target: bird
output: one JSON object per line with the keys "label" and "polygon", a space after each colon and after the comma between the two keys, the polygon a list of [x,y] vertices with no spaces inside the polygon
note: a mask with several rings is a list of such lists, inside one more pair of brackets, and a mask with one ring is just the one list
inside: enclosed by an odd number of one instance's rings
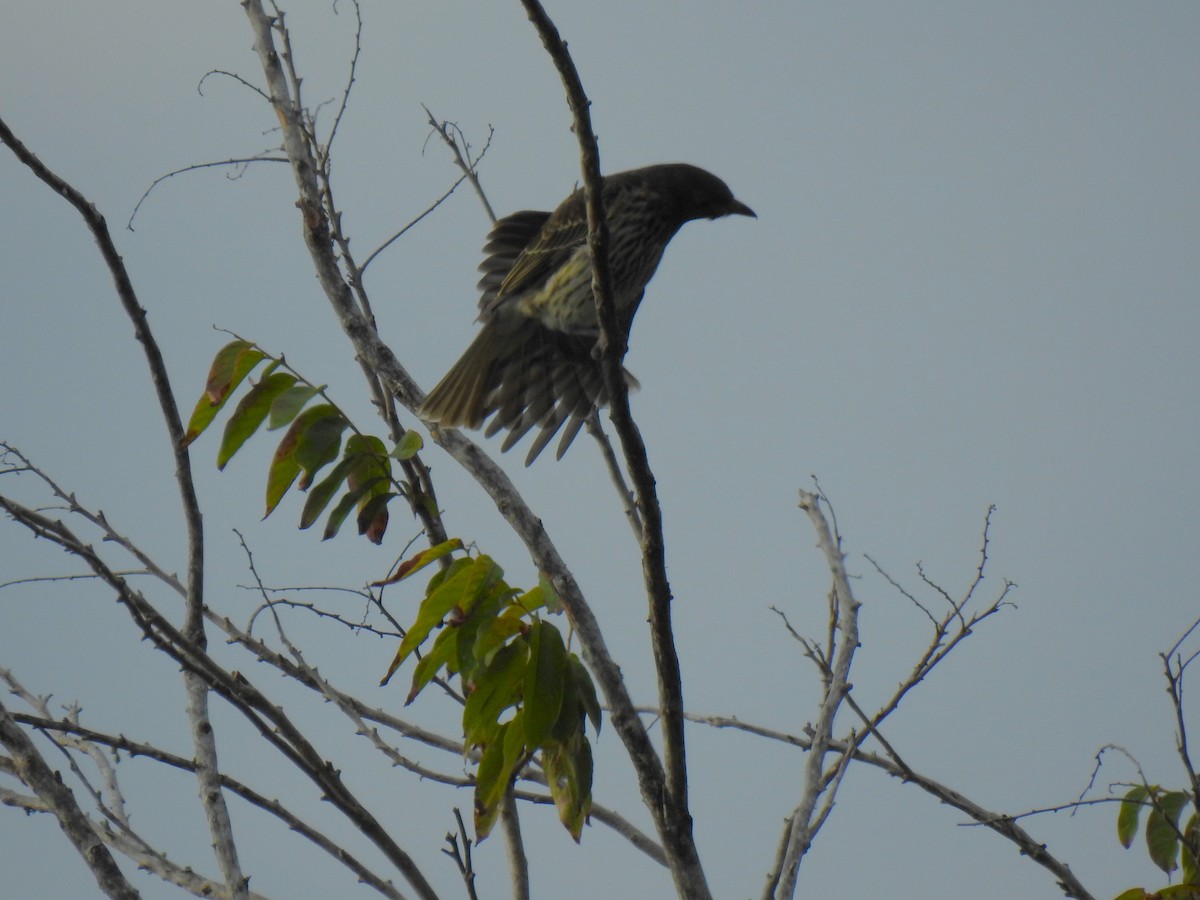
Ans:
{"label": "bird", "polygon": [[[496,221],[484,245],[478,319],[482,328],[462,356],[427,396],[417,412],[424,421],[443,427],[480,428],[490,415],[485,437],[508,430],[500,450],[507,451],[535,427],[540,429],[524,461],[529,466],[565,424],[556,455],[560,459],[588,417],[609,401],[597,348],[600,332],[592,289],[592,272],[584,194],[579,187],[552,212],[521,210]],[[726,183],[702,167],[672,162],[619,172],[603,177],[601,196],[609,233],[608,255],[612,297],[622,333],[627,337],[635,314],[668,243],[687,221],[738,215],[756,217],[752,209],[735,198]],[[639,384],[626,369],[623,376],[632,390]]]}

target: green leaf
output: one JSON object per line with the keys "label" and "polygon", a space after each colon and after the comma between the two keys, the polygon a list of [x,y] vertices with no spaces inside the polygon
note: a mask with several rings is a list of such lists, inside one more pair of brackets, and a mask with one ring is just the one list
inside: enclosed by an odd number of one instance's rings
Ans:
{"label": "green leaf", "polygon": [[376,481],[362,484],[348,491],[339,501],[328,517],[322,540],[329,540],[337,534],[345,519],[356,506],[360,505],[364,497],[370,496],[373,490],[385,484],[384,479],[376,479]]}
{"label": "green leaf", "polygon": [[296,440],[295,457],[305,474],[299,487],[306,489],[311,483],[315,473],[338,457],[341,446],[341,436],[350,423],[337,408],[330,404],[320,404],[304,411],[294,422],[283,441],[287,441],[294,435]]}
{"label": "green leaf", "polygon": [[560,599],[549,579],[543,573],[539,577],[539,586],[545,607],[551,612],[555,613],[559,613],[563,611],[563,607]]}
{"label": "green leaf", "polygon": [[1130,888],[1119,895],[1113,900],[1147,900],[1148,894],[1143,888]]}
{"label": "green leaf", "polygon": [[[497,614],[501,607],[512,594],[512,589],[502,580],[498,580],[478,601],[468,608],[463,610],[463,620],[459,623],[458,630],[460,634],[457,656],[458,669],[467,680],[473,680],[476,666],[485,665],[491,661],[491,653],[478,653],[479,634],[490,630],[498,618]],[[495,650],[500,644],[496,644],[490,649]]]}
{"label": "green leaf", "polygon": [[280,453],[281,448],[277,448],[268,473],[266,499],[266,510],[264,514],[264,519],[272,513],[300,472],[300,467],[292,453]]}
{"label": "green leaf", "polygon": [[[463,732],[469,744],[478,745],[490,742],[498,732],[500,716],[509,708],[520,702],[522,680],[528,657],[528,647],[523,640],[518,639],[502,648],[477,680],[465,704],[463,714]],[[528,715],[527,708],[523,714]]]}
{"label": "green leaf", "polygon": [[602,713],[594,683],[589,672],[576,654],[570,653],[568,660],[574,682],[584,711],[591,722],[596,733],[599,734],[602,721]]}
{"label": "green leaf", "polygon": [[527,614],[536,611],[546,606],[546,595],[544,589],[539,585],[520,595],[513,600],[514,604],[520,608],[517,612]]}
{"label": "green leaf", "polygon": [[[357,465],[350,471],[349,480],[352,487],[363,483],[381,478],[390,481],[392,474],[392,466],[382,440],[372,435],[353,434],[346,440],[345,457],[355,459]],[[387,488],[380,488],[382,493]]]}
{"label": "green leaf", "polygon": [[1149,796],[1149,790],[1143,785],[1135,785],[1125,795],[1120,803],[1117,820],[1118,841],[1127,849],[1131,846],[1136,835],[1140,814]]}
{"label": "green leaf", "polygon": [[544,743],[560,742],[564,743],[583,733],[584,713],[577,687],[574,682],[569,664],[563,667],[563,689],[559,712]]}
{"label": "green leaf", "polygon": [[474,821],[477,841],[485,840],[495,823],[499,810],[499,802],[504,795],[511,772],[504,766],[504,730],[508,728],[507,723],[493,741],[484,750],[477,770],[474,806]]}
{"label": "green leaf", "polygon": [[487,661],[506,641],[525,630],[526,625],[521,621],[506,614],[494,618],[481,624],[476,633],[475,642],[471,652],[473,658],[482,661]]}
{"label": "green leaf", "polygon": [[[329,454],[329,441],[332,434],[340,444],[340,433],[346,426],[346,420],[331,405],[322,405],[309,410],[296,420],[280,442],[275,451],[268,477],[268,507],[266,516],[272,512],[303,468],[307,473],[301,487],[306,487],[322,458]],[[326,462],[336,457],[337,449],[335,444]]]}
{"label": "green leaf", "polygon": [[409,429],[403,436],[400,441],[390,455],[402,461],[410,459],[423,448],[423,441],[420,434],[414,430]]}
{"label": "green leaf", "polygon": [[560,820],[578,843],[591,806],[592,758],[590,744],[582,737],[568,744],[544,749],[541,757],[549,788],[559,814]]}
{"label": "green leaf", "polygon": [[534,621],[529,632],[530,656],[524,679],[524,740],[529,747],[541,747],[558,718],[562,706],[566,658],[565,647],[558,629],[543,621]]}
{"label": "green leaf", "polygon": [[1189,885],[1195,885],[1200,883],[1200,819],[1194,811],[1183,830],[1184,836],[1183,851],[1181,855],[1182,882]]}
{"label": "green leaf", "polygon": [[1155,865],[1168,875],[1176,869],[1179,840],[1177,829],[1177,823],[1180,812],[1188,799],[1187,794],[1181,791],[1170,791],[1160,795],[1149,815],[1146,826],[1146,837],[1148,852]]}
{"label": "green leaf", "polygon": [[[453,628],[443,630],[438,636],[429,653],[422,657],[415,667],[410,691],[405,702],[406,706],[412,703],[416,697],[437,674],[441,667],[452,661],[456,653],[458,630]],[[386,684],[395,670],[394,666],[387,673],[380,685]]]}
{"label": "green leaf", "polygon": [[284,372],[274,372],[256,383],[238,405],[226,425],[217,459],[217,467],[221,471],[232,457],[251,435],[255,433],[264,421],[272,403],[279,393],[291,387],[297,380],[295,376]]}
{"label": "green leaf", "polygon": [[250,342],[242,340],[234,340],[220,349],[214,358],[207,380],[205,390],[213,404],[222,403],[258,363],[267,358],[265,353],[258,349]]}
{"label": "green leaf", "polygon": [[300,521],[300,529],[307,529],[318,519],[334,495],[348,477],[349,473],[359,462],[357,458],[352,456],[345,456],[329,474],[312,488],[308,493]]}
{"label": "green leaf", "polygon": [[236,339],[220,349],[211,364],[204,391],[195,406],[181,445],[186,448],[209,426],[232,392],[257,364],[268,357],[249,342]]}
{"label": "green leaf", "polygon": [[323,386],[317,387],[305,384],[298,384],[276,396],[270,408],[268,430],[276,430],[292,422],[308,402],[323,390]]}
{"label": "green leaf", "polygon": [[398,653],[399,663],[423,642],[433,628],[437,626],[451,609],[473,600],[473,595],[484,587],[488,576],[499,569],[489,557],[481,556],[475,559],[457,560],[457,571],[440,582],[434,591],[422,602],[417,618],[402,641]]}
{"label": "green leaf", "polygon": [[515,772],[528,760],[530,753],[523,740],[523,725],[521,721],[523,717],[523,710],[518,709],[512,720],[507,723],[507,728],[503,731],[504,757],[506,768],[511,772]]}

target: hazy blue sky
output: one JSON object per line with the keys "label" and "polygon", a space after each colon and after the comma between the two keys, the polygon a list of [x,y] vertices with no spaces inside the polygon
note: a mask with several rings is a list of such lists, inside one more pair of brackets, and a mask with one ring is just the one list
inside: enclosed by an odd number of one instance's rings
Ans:
{"label": "hazy blue sky", "polygon": [[[1200,6],[1192,2],[771,3],[548,2],[589,90],[605,170],[680,159],[714,170],[759,217],[688,225],[669,249],[636,323],[628,365],[644,386],[633,402],[660,485],[689,708],[796,731],[816,713],[818,679],[768,607],[777,605],[803,633],[824,633],[827,576],[795,494],[815,473],[834,502],[864,608],[855,687],[866,707],[885,698],[928,640],[926,619],[873,572],[865,552],[915,591],[915,562],[955,594],[973,577],[985,509],[996,503],[986,593],[1013,579],[1017,606],[985,624],[901,709],[886,734],[912,766],[1007,814],[1068,802],[1088,784],[1098,747],[1114,741],[1138,757],[1152,781],[1182,784],[1158,655],[1200,614],[1195,574],[1200,428]],[[252,154],[279,142],[261,98],[228,78],[199,79],[214,68],[262,81],[239,3],[77,2],[6,4],[0,14],[0,112],[25,142],[107,214],[188,410],[227,327],[279,351],[369,425],[361,378],[308,267],[287,168],[263,163],[232,181],[219,169],[174,178],[154,191],[129,234],[123,224],[153,178],[183,165]],[[79,217],[4,152],[0,157],[0,433],[173,568],[184,549],[169,460],[140,353]],[[360,259],[439,196],[455,176],[419,105],[458,123],[477,146],[496,128],[481,176],[497,213],[554,206],[578,179],[578,161],[558,78],[517,2],[365,2],[360,78],[338,139],[334,185]],[[1050,877],[993,835],[878,773],[855,768],[800,877],[803,896],[1033,898],[1061,897]],[[36,691],[83,704],[88,724],[188,751],[179,679],[101,589],[65,584],[0,590],[0,660]],[[386,547],[296,532],[297,502],[259,524],[268,442],[252,442],[224,475],[214,472],[211,439],[194,453],[209,539],[209,603],[242,617],[254,606],[233,528],[243,529],[270,583],[360,585],[381,575],[412,531],[399,509]],[[638,558],[594,446],[582,437],[563,462],[503,459],[583,583],[636,698],[653,700]],[[428,389],[471,339],[485,213],[464,190],[370,266],[366,279],[383,334]],[[802,756],[734,734],[691,731],[696,832],[717,897],[756,897],[801,776]],[[576,849],[544,810],[527,813],[536,897],[669,896],[668,875],[594,826]],[[457,796],[382,770],[336,715],[304,714],[362,763],[362,783],[446,896],[459,896],[453,868],[436,853]],[[1140,847],[1122,852],[1108,806],[1026,822],[1101,897],[1162,882]],[[11,897],[91,896],[95,886],[52,822],[0,809],[0,869]],[[280,898],[351,896],[351,879],[324,866],[294,882],[309,849],[236,806],[253,888]],[[127,763],[135,819],[150,835],[172,834],[172,857],[213,873],[188,777]],[[310,106],[339,96],[354,38],[348,7],[305,0],[286,5]],[[430,451],[450,529],[498,558],[515,582],[534,577],[526,556],[452,462]],[[374,688],[394,648],[373,640],[350,641],[299,618],[293,634],[311,642],[313,661],[376,704],[400,706],[403,691]],[[79,570],[11,524],[0,531],[0,580]],[[614,732],[600,736],[597,798],[646,825]],[[244,726],[223,713],[217,719],[233,774],[266,781],[265,793],[312,794],[287,772],[254,770]],[[478,851],[484,873],[504,870],[499,840]],[[1115,758],[1100,773],[1098,788],[1135,777]],[[272,691],[280,679],[236,661]],[[414,714],[448,722],[431,699]],[[145,897],[174,895],[148,880]]]}

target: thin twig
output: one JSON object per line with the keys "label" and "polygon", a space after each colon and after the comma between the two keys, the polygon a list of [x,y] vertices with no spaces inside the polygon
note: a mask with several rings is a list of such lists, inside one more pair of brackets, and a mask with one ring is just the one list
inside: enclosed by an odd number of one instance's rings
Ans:
{"label": "thin twig", "polygon": [[135,205],[126,224],[127,231],[134,232],[133,223],[141,207],[159,184],[178,175],[214,167],[239,166],[244,167],[234,178],[240,178],[245,166],[255,162],[287,162],[286,157],[275,157],[259,154],[251,157],[244,157],[189,165],[169,172],[154,179]]}
{"label": "thin twig", "polygon": [[[476,874],[473,868],[472,856],[471,852],[472,842],[468,835],[460,810],[456,806],[453,811],[458,827],[458,832],[446,832],[445,841],[448,846],[440,851],[448,856],[455,862],[465,886],[469,900],[478,900],[475,885]],[[462,842],[461,848],[459,844],[460,838]]]}
{"label": "thin twig", "polygon": [[484,208],[491,222],[495,223],[497,218],[478,177],[478,164],[487,152],[495,131],[489,124],[488,137],[482,150],[473,160],[470,155],[470,147],[461,129],[455,124],[445,120],[438,120],[426,105],[422,103],[422,108],[426,113],[428,122],[450,149],[455,159],[455,163],[472,185]]}

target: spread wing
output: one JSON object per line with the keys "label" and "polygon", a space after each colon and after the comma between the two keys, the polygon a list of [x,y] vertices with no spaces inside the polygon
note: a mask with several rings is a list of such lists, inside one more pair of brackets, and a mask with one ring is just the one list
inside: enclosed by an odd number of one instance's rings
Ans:
{"label": "spread wing", "polygon": [[484,251],[487,255],[480,269],[484,274],[479,283],[482,294],[480,301],[481,317],[485,317],[503,297],[513,295],[541,283],[568,260],[577,248],[586,242],[587,226],[582,194],[578,191],[551,214],[534,211],[522,211],[499,220],[490,235]]}
{"label": "spread wing", "polygon": [[485,258],[478,268],[483,273],[478,285],[481,295],[478,306],[485,313],[494,307],[500,288],[516,261],[551,216],[550,212],[545,211],[523,210],[501,218],[494,225],[483,248]]}

